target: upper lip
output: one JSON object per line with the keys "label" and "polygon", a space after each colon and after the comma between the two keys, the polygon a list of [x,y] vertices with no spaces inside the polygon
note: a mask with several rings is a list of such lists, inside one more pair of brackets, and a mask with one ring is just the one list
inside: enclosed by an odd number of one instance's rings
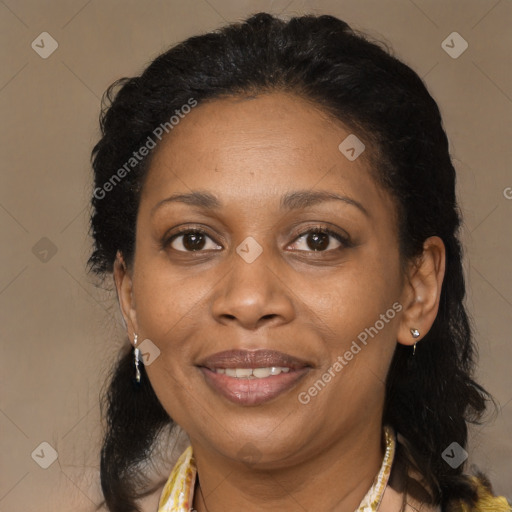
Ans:
{"label": "upper lip", "polygon": [[228,350],[222,352],[216,353],[203,359],[198,365],[212,370],[219,368],[255,368],[278,367],[287,367],[291,369],[299,369],[310,365],[305,361],[301,359],[282,352],[271,350],[257,350],[253,351],[243,350]]}

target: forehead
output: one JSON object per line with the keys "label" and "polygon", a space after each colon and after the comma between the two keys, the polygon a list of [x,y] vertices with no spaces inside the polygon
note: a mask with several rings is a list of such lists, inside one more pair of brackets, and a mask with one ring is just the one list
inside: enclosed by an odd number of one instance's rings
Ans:
{"label": "forehead", "polygon": [[[218,99],[198,105],[180,121],[155,150],[144,186],[142,198],[154,204],[176,191],[186,193],[192,190],[209,190],[227,204],[239,203],[256,205],[267,201],[278,193],[296,189],[322,189],[357,197],[360,202],[368,203],[369,209],[385,202],[389,208],[389,198],[376,184],[368,171],[368,160],[364,152],[352,162],[340,151],[339,146],[352,132],[342,123],[334,119],[313,104],[293,94],[273,92],[252,97],[235,97]],[[364,134],[358,133],[358,138],[364,140]],[[366,143],[366,151],[371,150]]]}

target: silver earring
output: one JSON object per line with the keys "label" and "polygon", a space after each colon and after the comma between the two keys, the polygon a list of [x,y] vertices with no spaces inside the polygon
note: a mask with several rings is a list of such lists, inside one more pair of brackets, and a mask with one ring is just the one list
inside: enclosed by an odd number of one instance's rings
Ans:
{"label": "silver earring", "polygon": [[136,381],[140,383],[139,357],[139,355],[140,351],[138,347],[136,347],[138,336],[136,333],[134,336],[134,359],[136,374]]}
{"label": "silver earring", "polygon": [[[421,335],[420,334],[419,330],[415,329],[416,328],[411,328],[410,331],[413,337],[413,338],[417,338]],[[416,346],[416,341],[413,347],[413,355],[415,354]]]}

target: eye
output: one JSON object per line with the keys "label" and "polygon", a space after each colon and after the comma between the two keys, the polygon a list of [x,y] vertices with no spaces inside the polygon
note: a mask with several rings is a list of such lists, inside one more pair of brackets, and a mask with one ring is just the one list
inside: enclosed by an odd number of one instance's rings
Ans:
{"label": "eye", "polygon": [[[211,249],[220,249],[221,247],[214,243],[212,239],[207,235],[205,231],[198,229],[185,228],[165,240],[163,244],[164,248],[170,246],[174,249],[180,252],[194,252]],[[207,240],[211,240],[213,247],[207,247]]]}
{"label": "eye", "polygon": [[[297,249],[301,251],[326,252],[338,249],[341,247],[347,247],[351,246],[349,238],[341,234],[326,228],[320,227],[316,227],[301,234],[296,240],[300,240],[304,239],[306,249]],[[335,246],[337,241],[338,245],[334,247],[331,246],[334,242]],[[336,240],[333,242],[332,239]]]}
{"label": "eye", "polygon": [[[179,252],[199,252],[205,250],[218,250],[223,248],[215,243],[209,235],[202,229],[186,227],[169,237],[165,238],[162,244],[163,249],[170,247]],[[303,239],[303,246],[306,245],[306,249],[297,249],[298,251],[327,252],[338,249],[342,247],[351,247],[350,239],[346,236],[321,226],[317,226],[304,232],[295,239],[294,245]],[[210,243],[208,248],[208,239]],[[334,242],[335,247],[332,246]]]}

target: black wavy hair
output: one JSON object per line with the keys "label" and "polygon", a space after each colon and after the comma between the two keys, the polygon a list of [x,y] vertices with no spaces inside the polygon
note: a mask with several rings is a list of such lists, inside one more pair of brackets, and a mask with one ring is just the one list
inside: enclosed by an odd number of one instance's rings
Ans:
{"label": "black wavy hair", "polygon": [[[91,230],[95,245],[89,260],[89,269],[103,277],[111,273],[118,250],[130,266],[135,248],[135,226],[140,195],[151,152],[104,194],[98,192],[152,135],[156,129],[192,98],[199,103],[222,97],[282,91],[294,94],[312,102],[369,141],[365,155],[370,156],[374,178],[395,198],[401,258],[408,262],[421,255],[425,239],[436,234],[446,246],[446,267],[438,315],[412,358],[411,348],[398,344],[387,377],[383,423],[391,424],[408,442],[407,462],[418,470],[433,502],[444,508],[458,499],[474,505],[477,494],[462,465],[454,469],[443,460],[442,453],[453,441],[467,447],[468,423],[478,423],[492,397],[472,379],[476,359],[472,327],[464,304],[465,284],[458,231],[462,219],[455,193],[456,176],[438,106],[417,74],[394,56],[384,43],[371,40],[368,36],[351,28],[346,22],[329,15],[305,15],[283,20],[266,13],[259,13],[215,31],[187,39],[156,58],[139,76],[118,80],[107,89],[100,118],[101,138],[92,151],[95,187],[92,199]],[[174,423],[158,401],[142,365],[142,381],[139,387],[133,386],[133,353],[129,343],[113,369],[110,385],[102,401],[108,425],[101,453],[101,484],[107,506],[113,512],[139,511],[136,500],[145,494],[144,481],[136,466],[150,458],[158,433]]]}

